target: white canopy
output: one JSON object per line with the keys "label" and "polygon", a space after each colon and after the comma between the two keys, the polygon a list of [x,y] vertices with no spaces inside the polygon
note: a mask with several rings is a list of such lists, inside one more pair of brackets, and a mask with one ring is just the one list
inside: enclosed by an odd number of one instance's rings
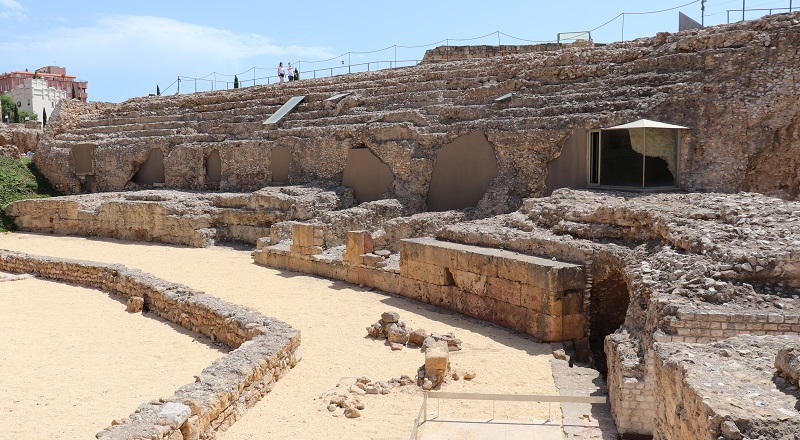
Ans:
{"label": "white canopy", "polygon": [[674,125],[646,119],[641,119],[627,124],[626,124],[605,128],[603,130],[629,129],[644,128],[655,128],[678,129],[691,129],[683,126]]}

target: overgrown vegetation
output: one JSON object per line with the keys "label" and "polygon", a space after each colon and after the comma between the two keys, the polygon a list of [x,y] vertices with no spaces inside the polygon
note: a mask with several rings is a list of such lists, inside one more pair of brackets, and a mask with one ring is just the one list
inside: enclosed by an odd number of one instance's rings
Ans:
{"label": "overgrown vegetation", "polygon": [[14,122],[18,123],[26,120],[37,120],[38,115],[25,111],[19,109],[16,104],[10,96],[2,94],[0,94],[0,121],[5,122]]}
{"label": "overgrown vegetation", "polygon": [[15,226],[12,219],[6,215],[4,209],[10,203],[18,200],[53,196],[57,194],[46,179],[39,172],[29,158],[24,158],[20,160],[0,156],[0,231],[7,231],[14,230]]}

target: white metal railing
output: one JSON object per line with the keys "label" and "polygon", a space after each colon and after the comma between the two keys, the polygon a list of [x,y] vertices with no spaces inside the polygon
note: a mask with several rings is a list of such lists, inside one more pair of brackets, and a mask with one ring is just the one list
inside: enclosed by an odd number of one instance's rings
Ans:
{"label": "white metal railing", "polygon": [[607,404],[607,396],[574,396],[552,395],[528,395],[506,394],[464,393],[442,392],[426,392],[423,397],[423,401],[413,425],[410,440],[418,440],[418,435],[419,427],[428,421],[427,414],[428,398],[444,400],[467,400],[498,401],[535,402],[560,403]]}

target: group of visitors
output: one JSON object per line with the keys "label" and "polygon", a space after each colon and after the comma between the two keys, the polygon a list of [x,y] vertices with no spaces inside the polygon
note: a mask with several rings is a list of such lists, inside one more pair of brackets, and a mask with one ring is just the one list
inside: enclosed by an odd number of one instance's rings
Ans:
{"label": "group of visitors", "polygon": [[279,62],[277,69],[277,73],[279,78],[279,82],[283,84],[285,77],[289,82],[299,80],[300,78],[299,72],[297,68],[292,66],[290,61],[286,67],[284,67],[283,62]]}

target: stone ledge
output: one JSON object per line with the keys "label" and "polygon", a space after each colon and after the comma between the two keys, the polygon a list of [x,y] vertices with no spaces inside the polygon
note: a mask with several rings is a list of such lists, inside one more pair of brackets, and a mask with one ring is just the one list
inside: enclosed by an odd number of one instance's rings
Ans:
{"label": "stone ledge", "polygon": [[189,330],[201,333],[234,349],[202,371],[195,383],[184,385],[170,397],[145,403],[120,424],[112,425],[96,435],[103,440],[141,439],[154,440],[190,440],[214,438],[217,431],[226,429],[262,397],[271,391],[273,384],[300,360],[300,332],[283,322],[264,316],[259,313],[218,299],[183,285],[169,282],[126,266],[39,256],[0,249],[0,270],[16,273],[31,273],[43,278],[95,288],[126,298],[137,296],[144,298],[146,309]]}

